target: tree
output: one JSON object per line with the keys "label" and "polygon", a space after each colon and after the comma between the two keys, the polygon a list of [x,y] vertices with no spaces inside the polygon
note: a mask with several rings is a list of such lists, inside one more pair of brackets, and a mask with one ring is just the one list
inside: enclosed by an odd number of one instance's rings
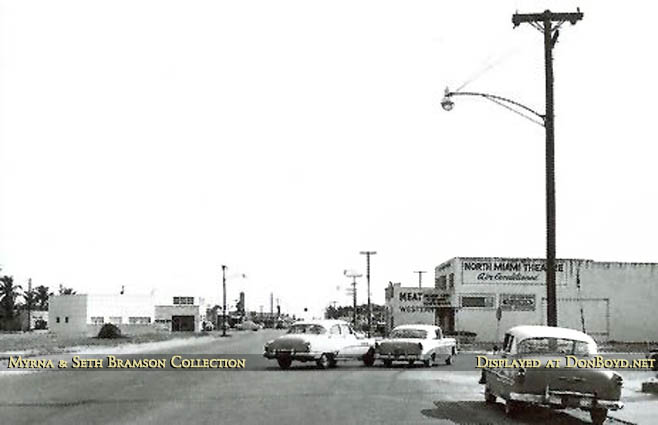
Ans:
{"label": "tree", "polygon": [[16,300],[20,293],[21,287],[20,285],[14,285],[12,276],[5,276],[0,277],[0,304],[4,313],[4,317],[7,319],[13,318],[16,305]]}
{"label": "tree", "polygon": [[62,284],[60,284],[59,287],[59,295],[75,295],[76,293],[76,291],[71,288],[68,288],[66,287]]}
{"label": "tree", "polygon": [[35,289],[31,289],[31,290],[24,291],[22,295],[25,303],[23,307],[25,309],[30,310],[34,310],[37,304],[37,293]]}
{"label": "tree", "polygon": [[53,295],[49,290],[48,286],[40,285],[36,287],[35,286],[34,291],[36,295],[35,298],[36,304],[39,310],[45,311],[48,310],[49,304],[49,297]]}

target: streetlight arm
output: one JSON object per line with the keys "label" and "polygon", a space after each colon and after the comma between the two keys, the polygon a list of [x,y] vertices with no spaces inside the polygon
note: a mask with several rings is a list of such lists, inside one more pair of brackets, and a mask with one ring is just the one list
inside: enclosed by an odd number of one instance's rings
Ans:
{"label": "streetlight arm", "polygon": [[545,125],[546,116],[525,105],[511,99],[496,95],[487,93],[475,92],[462,92],[458,91],[454,92],[446,88],[444,97],[441,103],[443,108],[448,111],[451,110],[454,105],[451,99],[452,96],[473,96],[482,97],[492,101],[504,107],[509,108],[510,105],[520,108],[532,114],[541,119],[541,123],[537,123],[543,126]]}

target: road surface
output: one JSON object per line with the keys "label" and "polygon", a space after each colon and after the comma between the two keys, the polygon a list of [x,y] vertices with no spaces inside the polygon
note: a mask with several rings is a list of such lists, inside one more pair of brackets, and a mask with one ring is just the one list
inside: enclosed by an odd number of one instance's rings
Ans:
{"label": "road surface", "polygon": [[[477,385],[478,371],[457,371],[466,364],[474,364],[473,356],[461,355],[453,366],[440,366],[432,368],[399,366],[389,369],[379,366],[367,368],[357,361],[340,363],[336,369],[320,370],[313,364],[294,364],[290,370],[280,371],[275,362],[258,356],[250,357],[250,370],[79,371],[69,370],[0,376],[0,425],[53,424],[68,425],[77,424],[190,424],[304,424],[408,424],[552,424],[575,425],[589,424],[588,414],[573,416],[563,412],[552,412],[546,409],[533,409],[512,420],[505,417],[501,404],[492,406],[484,404],[481,386]],[[236,332],[232,337],[193,343],[163,352],[173,354],[260,354],[265,341],[279,335],[280,331],[263,330],[256,332]]]}

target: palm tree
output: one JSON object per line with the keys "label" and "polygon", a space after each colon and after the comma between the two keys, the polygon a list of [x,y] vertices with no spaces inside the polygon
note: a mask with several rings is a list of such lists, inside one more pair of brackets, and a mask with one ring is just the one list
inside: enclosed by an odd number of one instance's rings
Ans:
{"label": "palm tree", "polygon": [[23,292],[23,298],[25,302],[24,308],[30,310],[34,310],[34,308],[37,304],[37,293],[35,289],[31,289]]}
{"label": "palm tree", "polygon": [[49,304],[49,297],[54,294],[48,290],[48,286],[40,285],[36,287],[35,286],[34,290],[36,294],[35,299],[38,309],[44,311],[48,310]]}
{"label": "palm tree", "polygon": [[22,289],[20,285],[14,285],[12,276],[5,276],[0,277],[0,304],[4,312],[4,316],[7,320],[13,318],[16,304],[16,299],[19,295],[20,290]]}

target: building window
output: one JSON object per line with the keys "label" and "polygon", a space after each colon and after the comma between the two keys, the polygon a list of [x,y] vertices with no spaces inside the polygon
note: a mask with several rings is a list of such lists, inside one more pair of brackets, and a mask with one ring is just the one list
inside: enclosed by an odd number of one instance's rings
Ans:
{"label": "building window", "polygon": [[137,324],[141,325],[150,324],[151,322],[151,318],[149,317],[129,317],[129,324]]}
{"label": "building window", "polygon": [[122,317],[118,316],[112,316],[114,317],[109,317],[109,323],[114,324],[122,324]]}
{"label": "building window", "polygon": [[69,323],[69,318],[67,315],[65,318],[65,323]]}
{"label": "building window", "polygon": [[474,295],[472,296],[460,296],[460,303],[461,307],[468,308],[494,308],[495,295]]}
{"label": "building window", "polygon": [[60,323],[60,317],[58,317],[60,316],[56,317],[56,323]]}
{"label": "building window", "polygon": [[173,297],[173,304],[176,305],[193,305],[194,303],[194,297]]}
{"label": "building window", "polygon": [[91,323],[94,325],[100,325],[104,324],[104,317],[91,317]]}
{"label": "building window", "polygon": [[436,287],[441,290],[445,290],[447,289],[446,284],[446,277],[444,274],[437,279],[437,283]]}
{"label": "building window", "polygon": [[454,288],[454,273],[450,273],[448,277],[448,288],[451,290],[455,289]]}

